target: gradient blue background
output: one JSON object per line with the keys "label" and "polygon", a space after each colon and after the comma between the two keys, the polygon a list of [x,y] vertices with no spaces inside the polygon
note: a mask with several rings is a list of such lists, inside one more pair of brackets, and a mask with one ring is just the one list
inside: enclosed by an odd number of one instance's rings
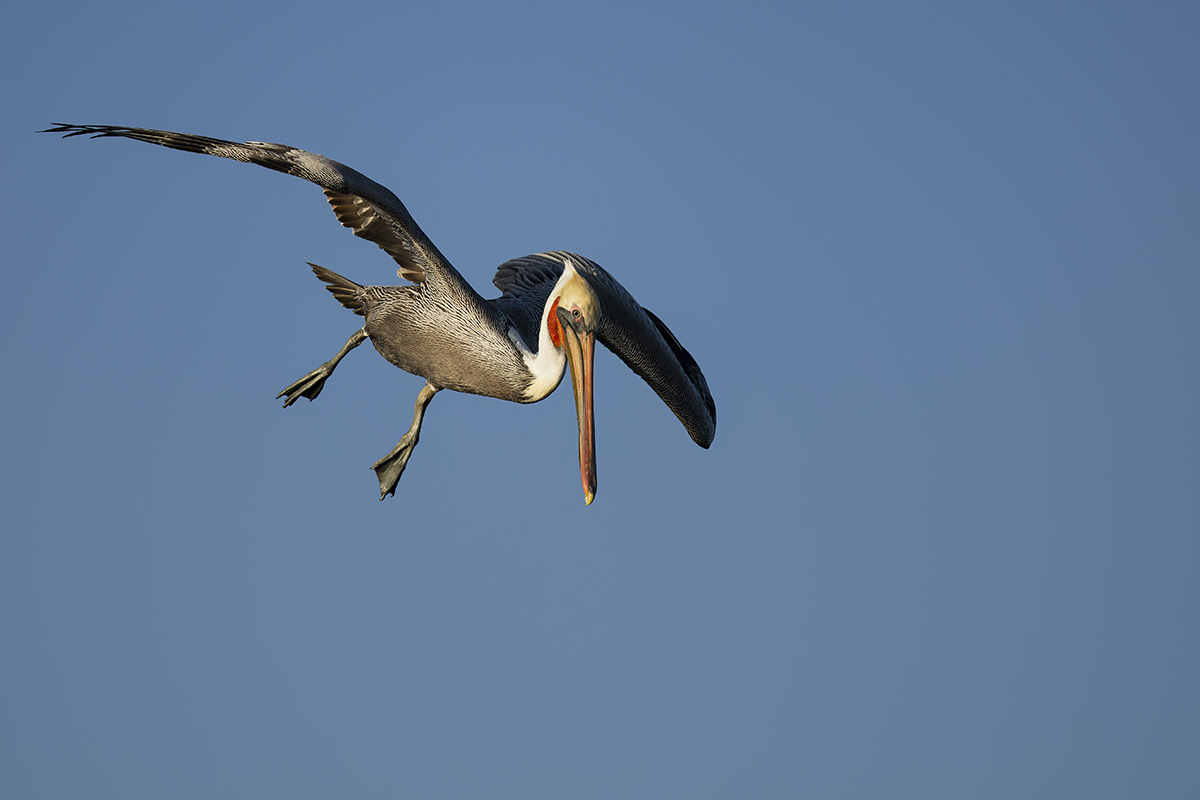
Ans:
{"label": "gradient blue background", "polygon": [[[3,535],[0,539],[0,796],[8,798],[1194,798],[1200,795],[1200,545],[1200,313],[1200,12],[1194,3],[664,3],[596,3],[27,4],[8,10],[0,38],[4,85]],[[605,350],[597,360],[599,497],[583,506],[569,390],[531,408],[445,392],[431,404],[424,436],[395,498],[380,504],[370,466],[405,430],[420,383],[362,348],[345,361],[318,401],[282,411],[275,393],[332,354],[358,324],[308,274],[308,259],[367,283],[392,283],[394,263],[338,226],[316,187],[262,169],[128,142],[33,135],[55,121],[135,125],[292,144],[347,162],[395,190],[462,273],[488,296],[494,267],[511,256],[564,247],[598,260],[666,321],[703,366],[720,410],[714,448],[698,449],[657,398]]]}

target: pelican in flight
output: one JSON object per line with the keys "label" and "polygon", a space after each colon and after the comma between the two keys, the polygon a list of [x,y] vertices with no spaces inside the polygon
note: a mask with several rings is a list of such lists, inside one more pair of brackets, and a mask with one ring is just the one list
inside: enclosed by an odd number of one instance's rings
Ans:
{"label": "pelican in flight", "polygon": [[587,505],[593,501],[597,487],[592,374],[595,341],[599,340],[648,383],[682,423],[695,443],[708,449],[715,435],[715,404],[698,364],[657,316],[640,305],[606,270],[585,257],[560,250],[513,259],[498,266],[493,282],[502,296],[486,301],[462,277],[426,235],[394,193],[355,170],[323,156],[281,144],[229,141],[189,134],[128,127],[57,124],[44,132],[72,136],[118,137],[254,164],[301,178],[321,187],[339,222],[360,237],[376,244],[399,264],[398,275],[411,283],[400,286],[363,286],[325,268],[309,264],[336,300],[366,321],[332,358],[285,388],[278,396],[287,408],[302,397],[315,400],[343,357],[368,339],[388,362],[427,381],[417,396],[412,424],[396,446],[373,466],[380,484],[380,500],[393,494],[420,436],[425,409],[438,390],[447,389],[522,403],[538,402],[556,389],[569,365],[573,385],[578,424],[580,473]]}

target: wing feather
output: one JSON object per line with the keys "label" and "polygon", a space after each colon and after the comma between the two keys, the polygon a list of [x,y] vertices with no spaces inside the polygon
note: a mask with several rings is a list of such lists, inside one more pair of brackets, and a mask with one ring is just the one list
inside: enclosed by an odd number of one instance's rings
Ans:
{"label": "wing feather", "polygon": [[184,151],[215,156],[254,164],[299,177],[322,187],[339,221],[359,236],[375,243],[398,263],[400,276],[416,283],[433,282],[469,296],[478,297],[417,224],[405,206],[393,192],[350,167],[320,155],[286,145],[251,141],[241,143],[185,133],[117,126],[57,124],[44,132],[62,134],[64,138],[86,135],[96,138],[115,137],[126,138]]}
{"label": "wing feather", "polygon": [[361,197],[339,193],[326,189],[325,194],[339,222],[358,236],[376,244],[393,258],[400,266],[398,273],[400,277],[418,284],[425,281],[424,267],[415,257],[404,237],[399,235],[385,213]]}

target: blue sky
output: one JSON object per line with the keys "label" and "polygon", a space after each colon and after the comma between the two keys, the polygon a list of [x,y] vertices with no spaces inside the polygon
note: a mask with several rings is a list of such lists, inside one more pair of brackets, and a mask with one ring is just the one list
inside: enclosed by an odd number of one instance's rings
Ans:
{"label": "blue sky", "polygon": [[[839,798],[1191,798],[1200,793],[1200,652],[1197,619],[1200,286],[1197,11],[1190,3],[779,3],[448,4],[167,6],[121,3],[21,6],[0,31],[6,88],[5,286],[0,635],[5,647],[0,695],[0,794],[6,797]],[[346,162],[393,189],[453,263],[487,297],[494,266],[511,257],[562,247],[597,260],[668,324],[703,366],[719,409],[714,447],[700,450],[649,389],[605,350],[595,365],[599,494],[583,506],[570,391],[530,407],[441,392],[396,497],[380,504],[370,466],[404,433],[420,383],[363,348],[347,357],[317,402],[282,410],[274,394],[334,353],[357,324],[307,272],[311,260],[365,283],[390,283],[395,264],[338,225],[315,187],[262,169],[128,142],[34,136],[53,122],[124,124],[292,144]]]}

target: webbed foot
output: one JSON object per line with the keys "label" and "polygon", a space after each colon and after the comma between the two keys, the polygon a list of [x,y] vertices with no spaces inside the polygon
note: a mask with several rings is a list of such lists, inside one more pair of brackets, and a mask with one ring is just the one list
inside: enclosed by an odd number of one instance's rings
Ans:
{"label": "webbed foot", "polygon": [[372,465],[380,484],[380,500],[384,499],[390,495],[394,495],[399,481],[405,469],[408,460],[420,437],[406,434],[390,453]]}
{"label": "webbed foot", "polygon": [[341,359],[350,351],[361,344],[367,337],[365,328],[356,331],[334,357],[291,384],[278,394],[276,399],[286,397],[284,408],[288,407],[302,397],[306,397],[311,401],[316,399],[322,390],[326,380],[330,377]]}
{"label": "webbed foot", "polygon": [[333,368],[327,363],[313,370],[287,387],[277,395],[276,399],[287,396],[283,408],[288,407],[302,397],[314,400],[318,397],[327,379],[332,374]]}
{"label": "webbed foot", "polygon": [[412,452],[419,442],[421,428],[425,411],[430,401],[440,389],[427,382],[418,395],[415,405],[412,425],[399,442],[390,452],[372,466],[379,480],[381,501],[394,493]]}

